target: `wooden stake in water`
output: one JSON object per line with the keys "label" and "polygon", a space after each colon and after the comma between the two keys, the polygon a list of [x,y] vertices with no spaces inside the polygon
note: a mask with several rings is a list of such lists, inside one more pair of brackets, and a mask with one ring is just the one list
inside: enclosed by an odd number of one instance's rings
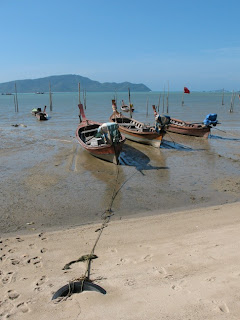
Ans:
{"label": "wooden stake in water", "polygon": [[16,113],[16,100],[15,93],[13,96],[14,100],[15,111]]}
{"label": "wooden stake in water", "polygon": [[231,100],[230,108],[229,112],[232,113],[233,112],[234,100],[234,91],[233,89]]}
{"label": "wooden stake in water", "polygon": [[15,112],[19,112],[18,105],[17,90],[16,81],[15,83]]}
{"label": "wooden stake in water", "polygon": [[162,113],[164,113],[164,105],[165,91],[165,85],[164,85],[163,98],[163,104]]}
{"label": "wooden stake in water", "polygon": [[224,105],[224,90],[223,88],[222,101],[222,105]]}
{"label": "wooden stake in water", "polygon": [[78,104],[81,104],[80,91],[80,83],[78,83]]}
{"label": "wooden stake in water", "polygon": [[130,88],[128,88],[128,93],[129,103],[130,117],[131,119],[132,117],[132,108],[130,94]]}
{"label": "wooden stake in water", "polygon": [[159,98],[157,109],[157,110],[159,114],[160,102],[161,98],[161,94],[160,93]]}
{"label": "wooden stake in water", "polygon": [[167,106],[167,110],[166,111],[168,115],[169,109],[169,81],[168,83],[168,91],[166,100]]}
{"label": "wooden stake in water", "polygon": [[52,111],[52,97],[51,88],[51,84],[49,80],[49,101],[50,111]]}
{"label": "wooden stake in water", "polygon": [[115,89],[115,100],[117,106],[117,89]]}

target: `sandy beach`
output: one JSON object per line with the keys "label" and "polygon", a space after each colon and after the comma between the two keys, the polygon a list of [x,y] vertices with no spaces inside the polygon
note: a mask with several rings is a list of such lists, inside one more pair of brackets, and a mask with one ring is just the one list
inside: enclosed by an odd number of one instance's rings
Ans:
{"label": "sandy beach", "polygon": [[224,205],[160,215],[156,212],[146,213],[144,217],[111,221],[103,231],[94,253],[99,257],[92,261],[90,279],[106,290],[106,294],[86,291],[61,300],[51,300],[54,293],[61,287],[82,276],[86,269],[86,262],[79,262],[71,265],[69,270],[63,270],[64,265],[82,256],[90,253],[98,234],[97,230],[102,223],[55,231],[8,237],[4,235],[0,241],[0,287],[1,291],[0,306],[0,319],[7,319],[113,319],[169,319],[173,320],[186,319],[240,319],[239,293],[240,259],[238,250],[240,243],[239,231],[240,225],[240,202]]}

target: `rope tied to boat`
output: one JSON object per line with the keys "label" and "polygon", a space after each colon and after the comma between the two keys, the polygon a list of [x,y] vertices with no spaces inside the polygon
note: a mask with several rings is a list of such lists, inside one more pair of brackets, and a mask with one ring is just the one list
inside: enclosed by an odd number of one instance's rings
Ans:
{"label": "rope tied to boat", "polygon": [[[80,262],[87,262],[86,269],[84,275],[77,280],[82,280],[82,285],[81,292],[83,291],[84,281],[87,281],[86,280],[91,282],[90,278],[91,264],[92,260],[98,258],[94,253],[98,242],[99,241],[105,227],[106,228],[107,227],[110,220],[113,215],[112,207],[115,199],[119,190],[116,190],[117,188],[119,176],[119,166],[117,165],[116,167],[117,169],[115,182],[111,198],[110,203],[108,207],[103,213],[101,216],[103,220],[102,224],[99,228],[94,231],[99,233],[95,241],[91,251],[90,254],[84,255],[79,258],[79,259],[71,261],[64,266],[63,269],[64,270],[70,269],[70,266],[75,263]],[[74,282],[70,280],[69,285],[69,291],[67,295],[68,298],[73,293],[74,287]]]}

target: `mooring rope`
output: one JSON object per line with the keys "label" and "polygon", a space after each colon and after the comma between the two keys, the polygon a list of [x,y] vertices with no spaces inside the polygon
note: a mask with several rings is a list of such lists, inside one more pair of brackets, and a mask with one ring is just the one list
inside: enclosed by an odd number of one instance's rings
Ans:
{"label": "mooring rope", "polygon": [[112,215],[112,206],[117,194],[116,188],[118,183],[119,173],[119,165],[117,165],[117,170],[115,183],[111,199],[108,209],[106,210],[102,216],[103,222],[100,228],[95,231],[99,232],[98,236],[94,244],[90,254],[90,257],[88,260],[87,266],[84,276],[84,278],[90,279],[90,271],[92,258],[91,258],[94,254],[95,249],[100,238],[103,232],[103,230],[108,224]]}
{"label": "mooring rope", "polygon": [[[106,209],[102,215],[102,217],[103,221],[101,226],[94,232],[99,232],[91,251],[90,254],[85,255],[76,260],[72,261],[68,263],[64,266],[63,270],[70,269],[70,265],[77,262],[83,261],[87,261],[87,264],[85,272],[83,276],[78,279],[80,280],[81,278],[82,284],[82,290],[80,291],[83,291],[84,281],[86,280],[90,280],[91,261],[97,257],[94,253],[95,250],[98,242],[99,241],[104,229],[108,224],[112,215],[112,209],[113,203],[118,193],[122,186],[122,184],[118,190],[117,189],[118,182],[119,176],[119,165],[116,166],[117,169],[115,183],[112,194],[110,202],[108,209]],[[68,296],[70,296],[72,291],[71,289],[72,287],[72,281],[70,281],[69,284],[69,292]],[[124,181],[123,185],[126,182]]]}

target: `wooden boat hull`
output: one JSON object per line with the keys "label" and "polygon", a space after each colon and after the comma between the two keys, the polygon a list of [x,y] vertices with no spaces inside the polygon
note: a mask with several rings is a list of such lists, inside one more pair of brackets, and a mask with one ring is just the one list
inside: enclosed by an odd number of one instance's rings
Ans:
{"label": "wooden boat hull", "polygon": [[92,148],[85,148],[90,154],[98,158],[112,163],[117,164],[119,163],[119,158],[122,147],[119,147],[119,145],[114,148],[113,146],[112,146],[100,149]]}
{"label": "wooden boat hull", "polygon": [[128,131],[128,130],[119,125],[119,129],[121,133],[122,132],[127,139],[138,143],[149,145],[151,145],[157,148],[159,148],[161,144],[163,136],[163,134],[153,133],[137,133],[132,131]]}
{"label": "wooden boat hull", "polygon": [[35,117],[36,115],[36,117],[39,121],[43,121],[48,120],[48,115],[45,113],[36,113]]}
{"label": "wooden boat hull", "polygon": [[87,120],[87,122],[81,122],[76,131],[76,138],[80,145],[88,152],[92,155],[98,158],[112,163],[117,164],[119,163],[119,158],[122,148],[124,141],[125,143],[125,138],[123,135],[121,140],[117,143],[111,144],[107,144],[96,146],[87,145],[83,139],[81,135],[85,132],[90,132],[92,129],[89,130],[89,128],[95,127],[97,133],[97,131],[98,127],[102,124],[97,122]]}
{"label": "wooden boat hull", "polygon": [[[144,126],[144,124],[136,120],[129,118],[123,117],[121,114],[117,113],[113,113],[111,117],[110,116],[110,121],[115,122],[119,125],[119,129],[121,133],[123,133],[126,138],[130,140],[135,142],[153,146],[157,148],[159,148],[161,144],[164,134],[165,136],[165,131],[161,130],[160,132],[156,132],[155,128],[153,127],[148,126]],[[142,131],[138,130],[142,127]]]}
{"label": "wooden boat hull", "polygon": [[[121,110],[124,112],[130,112],[130,107],[126,105],[122,106],[121,105]],[[134,109],[132,106],[132,111],[133,113]]]}
{"label": "wooden boat hull", "polygon": [[171,118],[170,123],[166,128],[166,131],[184,135],[194,136],[199,137],[208,138],[209,134],[210,134],[211,126],[206,126],[202,124],[193,124],[189,122],[184,122],[180,120]]}

